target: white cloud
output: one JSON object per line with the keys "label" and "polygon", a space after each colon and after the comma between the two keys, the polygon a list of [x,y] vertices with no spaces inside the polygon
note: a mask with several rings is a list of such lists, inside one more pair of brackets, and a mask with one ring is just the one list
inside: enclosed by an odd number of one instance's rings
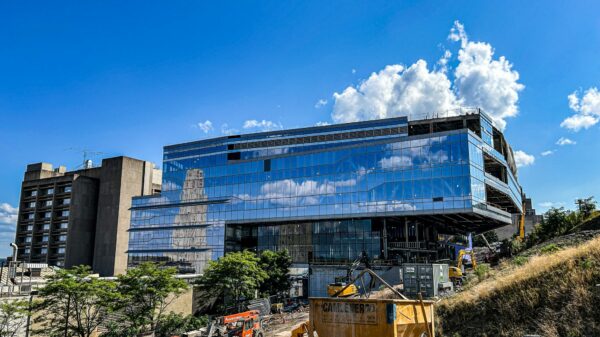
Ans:
{"label": "white cloud", "polygon": [[543,152],[542,151],[541,156],[548,156],[554,154],[554,151],[552,150],[548,150]]}
{"label": "white cloud", "polygon": [[449,110],[457,106],[456,98],[451,89],[451,82],[442,71],[429,71],[425,60],[420,60],[407,68],[401,65],[389,65],[377,73],[372,73],[369,78],[356,87],[350,86],[340,93],[334,93],[335,104],[333,108],[332,119],[336,122],[349,122],[400,116],[407,116],[411,119],[418,119],[425,114]]}
{"label": "white cloud", "polygon": [[557,140],[556,144],[561,146],[568,145],[575,145],[576,143],[576,141],[574,141],[568,138],[562,137]]}
{"label": "white cloud", "polygon": [[239,130],[234,128],[230,128],[228,124],[226,123],[225,123],[221,125],[221,133],[225,135],[232,135],[240,132],[239,131]]}
{"label": "white cloud", "polygon": [[258,129],[262,131],[269,131],[283,129],[283,127],[281,123],[276,123],[271,121],[265,120],[260,121],[256,120],[248,120],[244,122],[243,127],[245,129]]}
{"label": "white cloud", "polygon": [[566,204],[563,202],[555,202],[545,201],[547,202],[543,202],[539,203],[539,206],[543,208],[560,207],[564,206]]}
{"label": "white cloud", "polygon": [[314,107],[318,109],[319,108],[323,107],[323,106],[327,105],[328,101],[325,99],[319,99],[315,105]]}
{"label": "white cloud", "polygon": [[379,164],[381,168],[386,170],[395,169],[412,166],[412,160],[410,156],[391,156],[391,157],[380,159]]}
{"label": "white cloud", "polygon": [[315,122],[315,126],[325,126],[330,125],[330,123],[325,121],[320,121],[316,123]]}
{"label": "white cloud", "polygon": [[576,132],[580,131],[582,129],[587,129],[598,123],[600,120],[600,93],[596,87],[592,87],[585,91],[580,99],[580,92],[576,91],[568,96],[569,106],[575,113],[575,114],[565,119],[560,125],[561,127],[569,129]]}
{"label": "white cloud", "polygon": [[356,69],[353,68],[351,71],[353,75],[354,74],[356,73]]}
{"label": "white cloud", "polygon": [[489,43],[469,41],[463,25],[457,21],[452,28],[448,37],[452,41],[460,41],[461,45],[458,55],[458,65],[454,71],[455,79],[453,84],[447,75],[447,65],[452,54],[447,50],[439,61],[440,69],[430,70],[424,60],[419,60],[408,67],[401,65],[389,65],[377,72],[356,86],[349,86],[340,93],[334,93],[334,104],[332,118],[335,122],[347,122],[401,116],[406,116],[410,119],[418,119],[430,113],[442,113],[452,110],[449,114],[458,113],[457,108],[461,106],[475,106],[484,109],[493,119],[496,125],[501,129],[505,128],[507,118],[516,116],[517,112],[518,93],[525,87],[518,82],[520,74],[512,69],[512,65],[504,56],[494,59],[494,50]]}
{"label": "white cloud", "polygon": [[532,165],[535,161],[535,157],[532,155],[530,155],[520,150],[518,150],[514,152],[514,157],[517,167],[523,167]]}
{"label": "white cloud", "polygon": [[16,225],[18,214],[18,208],[14,207],[7,203],[3,203],[1,204],[0,205],[0,224],[9,225]]}
{"label": "white cloud", "polygon": [[209,120],[207,120],[204,122],[197,123],[197,127],[201,129],[204,133],[207,133],[214,129],[213,128],[212,122]]}
{"label": "white cloud", "polygon": [[505,119],[516,116],[518,112],[517,104],[519,96],[519,91],[523,90],[524,86],[518,82],[519,78],[519,73],[513,70],[512,65],[504,56],[494,59],[494,50],[489,43],[469,41],[462,25],[457,21],[454,29],[460,33],[451,33],[449,37],[455,36],[461,40],[461,47],[458,54],[459,63],[455,70],[455,79],[454,83],[455,89],[463,104],[480,107],[490,114],[496,124],[500,129],[504,129],[506,125]]}
{"label": "white cloud", "polygon": [[299,183],[291,179],[284,180],[266,183],[261,187],[261,198],[269,199],[272,202],[288,206],[301,204],[311,205],[318,204],[319,200],[319,195],[322,195],[335,193],[335,184],[321,183],[311,180],[307,180],[301,183]]}

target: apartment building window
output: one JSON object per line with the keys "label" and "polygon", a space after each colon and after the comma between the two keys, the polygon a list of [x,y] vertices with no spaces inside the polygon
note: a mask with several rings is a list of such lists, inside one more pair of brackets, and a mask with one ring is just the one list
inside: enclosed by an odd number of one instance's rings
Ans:
{"label": "apartment building window", "polygon": [[63,235],[59,236],[59,241],[61,242],[65,242],[67,240],[67,236],[66,235]]}
{"label": "apartment building window", "polygon": [[43,254],[47,254],[47,248],[41,248],[40,253]]}
{"label": "apartment building window", "polygon": [[64,222],[60,223],[58,225],[59,230],[60,229],[67,229],[68,225],[68,223]]}
{"label": "apartment building window", "polygon": [[58,254],[64,254],[65,252],[65,248],[63,247],[59,247],[57,251]]}
{"label": "apartment building window", "polygon": [[50,224],[43,224],[43,225],[42,229],[45,230],[49,230],[50,228]]}
{"label": "apartment building window", "polygon": [[51,212],[44,212],[43,215],[44,218],[47,219],[51,218]]}
{"label": "apartment building window", "polygon": [[43,202],[43,206],[46,207],[52,206],[53,202],[52,200],[47,200]]}
{"label": "apartment building window", "polygon": [[30,253],[30,248],[25,248],[24,250],[24,254],[29,255]]}
{"label": "apartment building window", "polygon": [[62,205],[70,205],[70,203],[71,199],[69,198],[64,199],[62,201]]}
{"label": "apartment building window", "polygon": [[37,190],[33,190],[25,192],[27,197],[33,197],[37,196]]}
{"label": "apartment building window", "polygon": [[29,214],[25,214],[24,217],[25,219],[30,220],[34,219],[34,214],[32,213],[27,213]]}
{"label": "apartment building window", "polygon": [[49,237],[46,235],[45,234],[42,238],[41,242],[48,242]]}
{"label": "apartment building window", "polygon": [[67,217],[69,216],[69,212],[68,210],[64,210],[64,211],[59,212],[60,216],[63,217]]}
{"label": "apartment building window", "polygon": [[32,231],[33,229],[33,225],[26,225],[28,226],[23,226],[23,230],[24,229],[27,231]]}
{"label": "apartment building window", "polygon": [[35,202],[29,202],[27,203],[26,204],[26,208],[35,208]]}
{"label": "apartment building window", "polygon": [[63,192],[67,193],[71,192],[72,188],[71,186],[65,186],[63,190]]}
{"label": "apartment building window", "polygon": [[32,239],[32,237],[30,236],[26,237],[24,239],[25,244],[26,243],[31,243]]}
{"label": "apartment building window", "polygon": [[48,188],[47,191],[46,189],[44,194],[46,195],[50,195],[54,194],[54,189],[52,188]]}

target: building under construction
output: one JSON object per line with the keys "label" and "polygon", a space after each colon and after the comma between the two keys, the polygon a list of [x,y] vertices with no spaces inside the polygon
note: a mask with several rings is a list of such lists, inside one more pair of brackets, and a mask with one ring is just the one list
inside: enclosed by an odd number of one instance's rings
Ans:
{"label": "building under construction", "polygon": [[522,212],[521,190],[511,147],[484,112],[474,109],[412,121],[404,117],[243,135],[234,135],[164,147],[162,191],[161,195],[133,198],[129,247],[129,267],[148,260],[162,262],[179,268],[181,273],[200,273],[210,260],[216,259],[227,252],[247,249],[256,251],[287,249],[291,254],[296,268],[304,269],[318,284],[332,281],[325,271],[341,269],[364,251],[377,265],[396,266],[405,262],[429,262],[446,257],[452,252],[444,240],[451,234],[478,233],[511,224],[512,215]]}

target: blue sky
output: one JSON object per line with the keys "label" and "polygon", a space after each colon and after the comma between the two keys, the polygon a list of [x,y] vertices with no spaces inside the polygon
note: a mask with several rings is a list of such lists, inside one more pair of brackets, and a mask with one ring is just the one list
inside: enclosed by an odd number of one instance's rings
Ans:
{"label": "blue sky", "polygon": [[[470,104],[478,93],[455,81],[460,46],[481,41],[494,52],[488,70],[499,65],[500,56],[505,56],[504,69],[486,74],[485,83],[500,84],[483,94],[501,91],[506,99],[493,108],[499,111],[519,110],[515,117],[500,118],[507,123],[505,134],[514,149],[525,153],[519,174],[522,185],[540,211],[552,204],[572,207],[574,198],[596,195],[600,186],[599,131],[600,102],[594,88],[600,85],[600,3],[591,1],[559,2],[502,1],[358,2],[210,2],[116,2],[104,1],[100,3],[1,2],[0,9],[0,151],[4,154],[0,171],[0,255],[8,255],[23,172],[27,163],[44,161],[76,168],[82,160],[82,154],[72,148],[83,148],[105,153],[101,156],[126,155],[161,163],[163,145],[220,135],[224,129],[247,132],[270,128],[289,128],[372,116],[369,86],[359,87],[374,72],[373,89],[390,77],[397,83],[408,80],[420,59],[428,63],[416,77],[428,85],[418,90],[438,89],[437,79],[449,79],[451,96]],[[463,24],[469,39],[447,39],[456,19]],[[482,80],[481,74],[466,68],[470,80]],[[443,70],[440,61],[447,49],[452,54]],[[410,101],[409,97],[390,88],[392,97]],[[577,144],[556,145],[561,136]],[[388,106],[385,117],[403,112]],[[356,93],[334,97],[349,88]],[[404,65],[384,73],[387,65]],[[568,96],[576,91],[579,102],[572,97],[570,108]]]}

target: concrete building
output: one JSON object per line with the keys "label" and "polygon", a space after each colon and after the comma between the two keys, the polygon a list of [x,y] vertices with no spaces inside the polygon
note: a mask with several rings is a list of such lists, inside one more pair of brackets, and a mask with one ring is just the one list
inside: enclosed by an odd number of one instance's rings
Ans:
{"label": "concrete building", "polygon": [[[407,262],[428,262],[447,257],[453,252],[444,239],[447,235],[483,232],[511,224],[512,214],[521,213],[522,197],[512,150],[501,132],[484,112],[475,109],[410,121],[405,117],[222,137],[164,147],[162,195],[133,198],[129,248],[129,267],[144,261],[156,261],[177,267],[180,273],[201,273],[206,264],[228,252],[247,249],[256,251],[287,249],[291,254],[295,268],[319,283],[333,279],[331,273],[345,273],[345,267],[365,251],[376,264],[396,267]],[[315,295],[325,288],[312,284],[310,294]],[[382,273],[395,274],[398,270],[382,270]]]}
{"label": "concrete building", "polygon": [[83,169],[68,172],[64,166],[56,168],[47,163],[28,164],[22,185],[16,237],[16,242],[19,248],[18,260],[31,263],[46,263],[51,266],[60,266],[69,267],[82,264],[91,266],[94,271],[105,277],[125,272],[127,262],[128,230],[130,222],[131,197],[152,195],[160,192],[161,171],[155,168],[153,163],[126,157],[115,157],[102,160],[101,166],[93,167],[88,162]]}

